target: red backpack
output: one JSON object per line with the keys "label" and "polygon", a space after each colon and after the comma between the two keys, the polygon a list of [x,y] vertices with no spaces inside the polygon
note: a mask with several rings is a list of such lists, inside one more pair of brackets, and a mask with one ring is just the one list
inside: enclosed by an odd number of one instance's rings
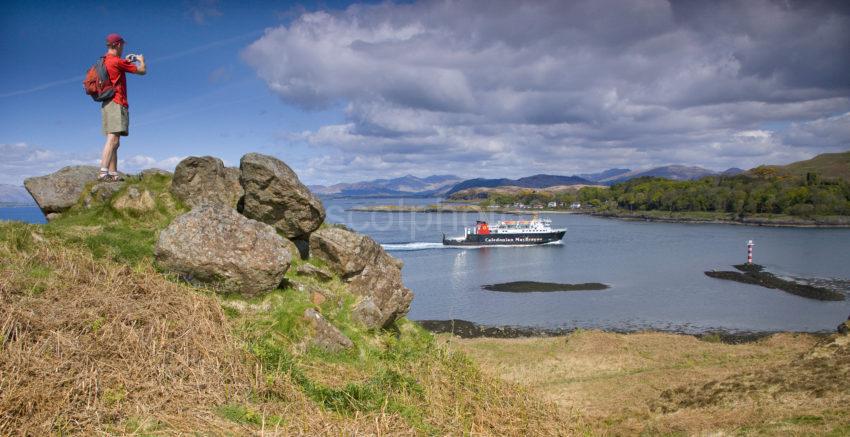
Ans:
{"label": "red backpack", "polygon": [[110,79],[104,61],[106,57],[101,57],[88,71],[83,82],[84,90],[94,101],[103,102],[109,101],[113,98],[115,91],[112,83]]}

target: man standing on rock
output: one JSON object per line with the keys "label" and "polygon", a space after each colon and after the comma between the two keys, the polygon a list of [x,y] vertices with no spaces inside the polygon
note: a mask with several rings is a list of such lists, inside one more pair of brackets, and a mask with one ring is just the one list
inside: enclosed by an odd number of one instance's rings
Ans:
{"label": "man standing on rock", "polygon": [[127,89],[125,72],[141,75],[146,74],[146,66],[143,54],[135,56],[138,66],[129,60],[121,58],[126,41],[119,35],[114,33],[107,36],[106,43],[108,50],[103,61],[114,89],[114,96],[112,100],[101,104],[103,133],[107,136],[103,150],[99,176],[97,180],[110,181],[117,181],[121,180],[117,170],[117,151],[120,146],[120,137],[129,135],[129,116],[127,96]]}

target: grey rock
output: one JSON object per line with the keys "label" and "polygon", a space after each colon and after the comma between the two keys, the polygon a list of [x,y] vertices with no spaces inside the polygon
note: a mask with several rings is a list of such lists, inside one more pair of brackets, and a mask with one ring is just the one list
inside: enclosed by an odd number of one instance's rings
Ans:
{"label": "grey rock", "polygon": [[225,168],[223,163],[220,159],[209,156],[202,157],[189,157],[181,161],[176,167],[172,181],[171,193],[185,204],[191,208],[206,204],[215,204],[228,206],[234,208],[242,194],[241,186],[234,184],[232,171]]}
{"label": "grey rock", "polygon": [[153,197],[149,191],[145,189],[139,190],[139,188],[135,186],[130,186],[124,193],[113,200],[112,204],[115,209],[120,210],[131,210],[141,212],[153,210],[156,206],[156,204]]}
{"label": "grey rock", "polygon": [[240,181],[240,177],[241,173],[239,168],[233,167],[225,167],[225,186],[226,188],[237,202],[241,199],[244,194],[244,191],[241,185]]}
{"label": "grey rock", "polygon": [[297,268],[296,272],[301,275],[313,277],[321,281],[328,281],[332,279],[332,274],[322,269],[307,263],[304,263]]}
{"label": "grey rock", "polygon": [[60,213],[49,213],[45,215],[46,220],[49,222],[60,218],[63,215]]}
{"label": "grey rock", "polygon": [[160,234],[155,250],[156,261],[162,269],[178,274],[190,282],[210,285],[219,291],[232,291],[247,296],[254,296],[273,289],[279,285],[290,265],[291,256],[286,247],[285,239],[279,236],[271,226],[246,218],[227,206],[209,204],[199,206],[188,213],[178,217]]}
{"label": "grey rock", "polygon": [[372,263],[379,258],[383,251],[379,244],[369,237],[340,227],[326,227],[311,234],[309,242],[311,255],[326,262],[331,269],[346,279],[362,272],[368,264]]}
{"label": "grey rock", "polygon": [[84,199],[83,203],[86,208],[88,208],[96,204],[108,201],[116,193],[120,190],[123,184],[122,182],[96,182],[89,191],[89,194]]}
{"label": "grey rock", "polygon": [[170,176],[174,175],[170,172],[165,170],[154,168],[150,168],[141,171],[138,175],[139,178],[143,178],[151,176]]}
{"label": "grey rock", "polygon": [[381,311],[382,317],[381,324],[369,327],[386,326],[408,313],[413,297],[412,291],[404,286],[400,270],[392,261],[392,257],[385,254],[379,260],[366,266],[362,272],[348,280],[350,291],[358,295],[371,297],[375,304]]}
{"label": "grey rock", "polygon": [[368,327],[374,327],[381,326],[383,317],[381,311],[369,296],[361,300],[353,309],[352,314],[353,318],[357,321]]}
{"label": "grey rock", "polygon": [[310,341],[312,345],[327,352],[334,353],[341,352],[354,346],[353,342],[328,321],[318,312],[315,309],[309,308],[304,311],[304,318],[312,328],[312,336]]}
{"label": "grey rock", "polygon": [[87,184],[97,179],[99,168],[92,166],[69,166],[44,176],[28,178],[24,181],[24,186],[36,202],[45,215],[64,212],[77,203],[84,191]]}
{"label": "grey rock", "polygon": [[324,261],[332,271],[342,277],[351,292],[369,299],[381,315],[376,317],[372,308],[362,309],[363,315],[360,320],[368,327],[386,327],[399,318],[407,314],[413,295],[412,291],[404,286],[401,275],[401,265],[397,260],[390,256],[370,237],[337,227],[327,227],[315,231],[310,237],[310,250],[311,256]]}
{"label": "grey rock", "polygon": [[242,157],[240,163],[241,176],[240,181],[244,191],[242,210],[244,215],[271,225],[282,232],[287,238],[296,239],[306,236],[319,227],[325,219],[325,211],[321,201],[302,184],[295,173],[284,163],[276,158],[262,154],[250,153]]}

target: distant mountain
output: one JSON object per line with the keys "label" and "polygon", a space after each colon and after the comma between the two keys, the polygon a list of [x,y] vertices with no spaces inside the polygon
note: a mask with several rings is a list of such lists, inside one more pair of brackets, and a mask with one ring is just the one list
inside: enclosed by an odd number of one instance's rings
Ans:
{"label": "distant mountain", "polygon": [[435,175],[423,178],[409,175],[392,179],[380,179],[350,183],[341,183],[328,186],[320,185],[308,186],[312,191],[318,194],[346,197],[372,197],[395,196],[440,196],[462,179],[453,175]]}
{"label": "distant mountain", "polygon": [[776,170],[781,174],[805,177],[806,173],[817,173],[820,177],[850,179],[850,151],[838,153],[827,153],[818,155],[811,159],[792,163],[782,166],[774,165],[758,167],[749,171],[750,172],[760,168],[771,168]]}
{"label": "distant mountain", "polygon": [[[405,196],[440,196],[447,197],[464,190],[476,189],[480,191],[498,187],[510,187],[510,189],[563,187],[585,185],[610,185],[640,177],[659,177],[674,180],[691,180],[714,175],[732,176],[749,173],[756,169],[748,171],[735,167],[719,172],[696,166],[671,165],[654,168],[634,170],[619,168],[614,168],[596,173],[586,173],[573,176],[567,176],[540,174],[517,179],[499,178],[494,179],[480,178],[464,180],[452,175],[439,175],[421,178],[410,175],[393,179],[383,179],[327,186],[317,185],[309,187],[318,194],[358,197]],[[809,160],[797,162],[783,166],[762,166],[775,169],[781,174],[798,175],[804,176],[808,172],[817,173],[824,177],[842,177],[850,180],[850,151],[841,153],[821,154]]]}
{"label": "distant mountain", "polygon": [[576,176],[564,176],[540,174],[514,180],[505,178],[493,179],[477,178],[464,181],[455,185],[444,194],[447,196],[462,190],[473,188],[491,188],[508,186],[526,188],[545,188],[555,186],[584,185],[593,185],[595,182]]}
{"label": "distant mountain", "polygon": [[659,177],[674,180],[687,180],[698,179],[707,176],[715,175],[718,173],[701,167],[694,166],[670,165],[644,170],[636,170],[625,173],[609,178],[599,180],[596,182],[601,182],[609,185],[640,177]]}
{"label": "distant mountain", "polygon": [[576,175],[576,176],[595,182],[607,179],[615,178],[616,177],[632,171],[628,169],[613,168],[598,173],[580,174]]}
{"label": "distant mountain", "polygon": [[31,205],[36,205],[33,199],[23,186],[7,184],[0,184],[0,204]]}
{"label": "distant mountain", "polygon": [[[513,186],[509,186],[467,188],[453,193],[446,197],[451,200],[480,200],[489,198],[495,195],[517,196],[524,191],[527,191],[531,188]],[[598,187],[601,185],[591,185],[578,184],[565,186],[561,185],[533,189],[533,191],[539,194],[547,193],[554,195],[567,192],[575,192],[585,187],[592,186]]]}

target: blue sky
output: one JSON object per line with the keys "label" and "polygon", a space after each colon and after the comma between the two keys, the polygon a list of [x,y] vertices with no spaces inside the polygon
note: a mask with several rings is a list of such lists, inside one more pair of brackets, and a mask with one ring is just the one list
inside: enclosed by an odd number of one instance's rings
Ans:
{"label": "blue sky", "polygon": [[[200,3],[150,1],[68,2],[3,2],[0,54],[5,67],[0,72],[0,143],[25,144],[57,155],[46,163],[48,172],[61,163],[96,160],[103,143],[99,106],[83,93],[80,79],[91,64],[105,52],[104,39],[108,33],[118,32],[128,41],[125,53],[144,53],[150,73],[145,76],[128,75],[128,92],[131,114],[131,135],[122,142],[121,158],[143,156],[159,162],[174,157],[207,154],[217,156],[235,166],[242,154],[251,151],[276,154],[299,167],[310,153],[306,146],[293,144],[281,139],[283,132],[310,130],[342,119],[338,107],[308,112],[283,103],[239,56],[245,46],[262,35],[265,28],[286,24],[302,12],[319,8],[338,8],[346,6],[338,2],[306,3],[274,2]],[[9,176],[0,182],[19,183],[20,176]]]}
{"label": "blue sky", "polygon": [[291,165],[305,182],[326,184],[401,175],[455,174],[471,177],[518,177],[538,173],[573,174],[615,167],[641,168],[670,164],[699,165],[718,170],[805,159],[822,152],[850,150],[850,10],[844,2],[745,0],[720,3],[606,0],[489,2],[473,0],[371,3],[180,0],[168,2],[3,2],[0,17],[0,85],[0,183],[20,183],[24,177],[47,173],[65,165],[96,163],[102,144],[99,107],[82,92],[81,79],[86,70],[104,51],[104,36],[115,31],[126,37],[128,53],[144,53],[149,64],[149,75],[128,77],[132,135],[122,141],[121,168],[132,172],[149,166],[171,169],[181,157],[212,154],[235,166],[242,154],[253,151],[276,155]]}

